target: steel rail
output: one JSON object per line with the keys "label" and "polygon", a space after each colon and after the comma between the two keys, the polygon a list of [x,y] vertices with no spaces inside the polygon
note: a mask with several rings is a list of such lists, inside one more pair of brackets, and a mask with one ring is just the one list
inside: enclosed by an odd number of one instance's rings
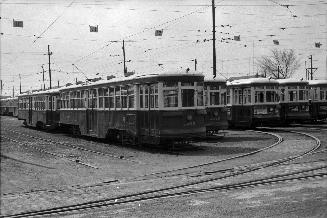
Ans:
{"label": "steel rail", "polygon": [[[272,176],[259,179],[250,180],[242,182],[235,183],[223,185],[213,186],[205,188],[200,188],[189,190],[185,190],[174,192],[165,192],[161,193],[155,192],[148,192],[133,194],[112,198],[90,202],[73,205],[59,207],[46,209],[37,211],[33,211],[15,214],[2,216],[3,217],[20,217],[39,216],[59,214],[83,210],[90,209],[94,209],[104,207],[126,204],[146,201],[151,200],[155,200],[169,197],[184,196],[201,193],[211,192],[216,191],[231,190],[251,187],[255,187],[260,185],[273,184],[289,181],[300,180],[327,177],[327,172],[316,173],[312,175],[302,175],[302,174],[319,170],[327,168],[327,166],[321,167],[298,171],[290,173]],[[166,189],[161,191],[167,191]],[[159,195],[152,195],[157,194]]]}

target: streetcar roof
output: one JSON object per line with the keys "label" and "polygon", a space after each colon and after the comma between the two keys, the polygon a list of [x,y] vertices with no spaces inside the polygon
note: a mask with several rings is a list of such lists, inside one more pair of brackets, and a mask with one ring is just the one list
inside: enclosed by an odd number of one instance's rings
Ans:
{"label": "streetcar roof", "polygon": [[226,83],[226,79],[221,77],[217,77],[213,78],[211,75],[210,77],[206,75],[204,78],[204,82],[213,82],[222,83]]}
{"label": "streetcar roof", "polygon": [[229,86],[234,86],[251,85],[263,85],[267,84],[272,85],[278,85],[278,82],[276,80],[268,78],[250,78],[248,79],[242,79],[230,81],[227,82],[228,87]]}
{"label": "streetcar roof", "polygon": [[4,101],[17,100],[17,97],[10,97],[6,98],[1,98],[0,101]]}
{"label": "streetcar roof", "polygon": [[308,83],[308,81],[301,80],[299,79],[289,78],[287,79],[277,79],[278,83],[281,85],[297,84],[300,85],[307,85]]}
{"label": "streetcar roof", "polygon": [[316,86],[327,85],[327,80],[310,80],[308,81],[310,86]]}
{"label": "streetcar roof", "polygon": [[203,75],[203,74],[191,72],[187,73],[167,72],[165,73],[155,74],[135,75],[135,74],[131,76],[127,77],[122,77],[114,78],[107,80],[99,80],[95,82],[83,83],[85,84],[72,85],[65,87],[61,88],[60,91],[62,90],[66,90],[84,87],[89,87],[103,85],[108,84],[119,85],[116,83],[126,83],[130,82],[134,84],[137,83],[141,83],[145,81],[143,80],[148,80],[150,81],[151,79],[155,80],[160,78],[181,77],[185,78],[190,77],[199,78],[203,81],[204,76]]}
{"label": "streetcar roof", "polygon": [[63,88],[53,88],[55,89],[42,90],[36,91],[32,91],[28,92],[18,95],[18,97],[28,96],[37,95],[43,95],[55,93],[59,93],[59,90]]}

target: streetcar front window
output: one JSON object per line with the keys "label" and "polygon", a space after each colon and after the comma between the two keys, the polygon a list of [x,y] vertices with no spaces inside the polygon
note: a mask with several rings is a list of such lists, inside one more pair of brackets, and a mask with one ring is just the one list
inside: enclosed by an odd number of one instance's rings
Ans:
{"label": "streetcar front window", "polygon": [[264,101],[264,91],[256,91],[255,94],[255,103],[263,103]]}
{"label": "streetcar front window", "polygon": [[289,91],[288,93],[289,101],[297,101],[297,91]]}
{"label": "streetcar front window", "polygon": [[194,105],[194,89],[183,89],[181,90],[182,100],[182,107],[193,107]]}
{"label": "streetcar front window", "polygon": [[278,100],[277,95],[278,94],[274,91],[266,91],[266,102],[276,102]]}
{"label": "streetcar front window", "polygon": [[177,107],[178,105],[178,90],[165,90],[163,91],[164,101],[164,107]]}
{"label": "streetcar front window", "polygon": [[219,105],[220,103],[220,95],[219,97],[220,93],[218,92],[210,92],[210,105]]}

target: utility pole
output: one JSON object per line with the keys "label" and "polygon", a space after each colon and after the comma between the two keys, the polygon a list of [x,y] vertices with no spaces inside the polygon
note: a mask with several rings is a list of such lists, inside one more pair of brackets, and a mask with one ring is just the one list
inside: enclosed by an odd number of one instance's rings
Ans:
{"label": "utility pole", "polygon": [[12,95],[14,99],[14,85],[13,87],[13,92]]}
{"label": "utility pole", "polygon": [[194,59],[195,65],[195,71],[197,71],[197,59]]}
{"label": "utility pole", "polygon": [[3,83],[1,79],[0,81],[1,85],[0,84],[1,92],[1,97],[2,95],[3,87]]}
{"label": "utility pole", "polygon": [[280,66],[278,64],[277,75],[277,79],[279,79],[280,71]]}
{"label": "utility pole", "polygon": [[43,90],[45,90],[45,82],[44,79],[45,81],[44,74],[44,68],[42,64],[43,77]]}
{"label": "utility pole", "polygon": [[22,93],[21,88],[21,75],[19,73],[20,85],[20,95]]}
{"label": "utility pole", "polygon": [[123,73],[124,71],[124,75],[125,77],[127,72],[126,63],[125,52],[124,39],[123,41],[123,45],[122,50],[123,48],[123,64],[124,70]]}
{"label": "utility pole", "polygon": [[216,76],[216,54],[215,39],[216,41],[215,34],[215,2],[216,1],[212,0],[212,13],[213,29],[213,78],[217,77]]}
{"label": "utility pole", "polygon": [[51,83],[51,69],[50,65],[51,65],[50,57],[52,54],[52,52],[50,52],[50,45],[48,45],[48,57],[49,63],[48,61],[49,70],[49,74],[50,86],[50,90],[52,88]]}
{"label": "utility pole", "polygon": [[58,81],[58,89],[59,87],[59,79]]}
{"label": "utility pole", "polygon": [[[311,54],[309,58],[310,60],[310,68],[305,68],[307,69],[309,74],[310,74],[310,80],[313,80],[313,74],[318,68],[314,67],[313,66],[313,59]],[[314,69],[315,71],[313,71]]]}

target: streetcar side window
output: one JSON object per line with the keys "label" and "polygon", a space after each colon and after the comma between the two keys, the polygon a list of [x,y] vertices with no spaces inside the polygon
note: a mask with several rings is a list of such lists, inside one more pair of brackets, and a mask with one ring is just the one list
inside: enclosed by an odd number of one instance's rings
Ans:
{"label": "streetcar side window", "polygon": [[139,88],[139,94],[140,92],[139,96],[140,100],[139,98],[140,102],[140,108],[143,108],[144,106],[144,90],[142,85],[140,85]]}
{"label": "streetcar side window", "polygon": [[109,108],[109,104],[110,106],[109,101],[109,90],[106,86],[106,88],[103,88],[104,94],[103,92],[104,98],[104,108]]}
{"label": "streetcar side window", "polygon": [[115,106],[116,110],[117,108],[121,108],[121,92],[120,87],[116,87],[115,90]]}
{"label": "streetcar side window", "polygon": [[134,108],[134,101],[135,97],[133,96],[135,96],[134,89],[134,85],[129,85],[128,88],[128,108]]}
{"label": "streetcar side window", "polygon": [[197,106],[202,106],[204,105],[203,98],[203,93],[204,95],[203,90],[203,83],[197,83]]}
{"label": "streetcar side window", "polygon": [[226,97],[226,103],[229,104],[231,103],[230,98],[230,92],[231,92],[230,88],[227,88]]}
{"label": "streetcar side window", "polygon": [[111,108],[115,108],[115,89],[114,87],[110,87],[109,90],[109,107]]}
{"label": "streetcar side window", "polygon": [[121,104],[122,108],[127,108],[127,88],[125,87],[121,87]]}
{"label": "streetcar side window", "polygon": [[325,90],[321,90],[320,93],[320,100],[326,100],[327,98],[327,96],[324,94],[326,94]]}
{"label": "streetcar side window", "polygon": [[103,88],[99,88],[98,90],[99,102],[99,108],[104,108],[104,92]]}
{"label": "streetcar side window", "polygon": [[158,108],[158,84],[152,84],[150,87],[150,107],[153,108]]}

